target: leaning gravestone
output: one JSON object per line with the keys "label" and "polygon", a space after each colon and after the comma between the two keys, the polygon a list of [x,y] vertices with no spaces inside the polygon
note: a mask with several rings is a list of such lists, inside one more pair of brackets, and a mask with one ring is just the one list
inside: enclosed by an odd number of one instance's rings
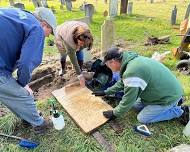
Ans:
{"label": "leaning gravestone", "polygon": [[106,19],[101,27],[101,54],[103,57],[104,53],[105,52],[110,48],[112,47],[114,40],[114,24],[112,20],[108,19],[107,21]]}
{"label": "leaning gravestone", "polygon": [[71,0],[65,0],[67,10],[70,11],[72,10],[72,4]]}
{"label": "leaning gravestone", "polygon": [[65,0],[60,0],[61,5],[65,5]]}
{"label": "leaning gravestone", "polygon": [[190,152],[190,145],[182,144],[180,145],[175,147],[167,151],[168,152]]}
{"label": "leaning gravestone", "polygon": [[175,25],[176,23],[177,12],[177,8],[176,5],[175,5],[172,11],[171,18],[171,25]]}
{"label": "leaning gravestone", "polygon": [[133,14],[132,13],[133,2],[129,2],[128,4],[127,13],[129,15]]}
{"label": "leaning gravestone", "polygon": [[109,16],[112,17],[116,17],[117,16],[118,8],[118,0],[110,0],[109,9]]}
{"label": "leaning gravestone", "polygon": [[94,12],[94,8],[93,4],[86,4],[84,5],[85,13],[85,17],[89,19],[89,22],[92,22],[92,17]]}
{"label": "leaning gravestone", "polygon": [[25,7],[23,3],[15,3],[13,6],[17,8],[24,9],[25,9]]}
{"label": "leaning gravestone", "polygon": [[184,20],[189,18],[190,10],[190,3],[187,8],[186,13],[184,19]]}

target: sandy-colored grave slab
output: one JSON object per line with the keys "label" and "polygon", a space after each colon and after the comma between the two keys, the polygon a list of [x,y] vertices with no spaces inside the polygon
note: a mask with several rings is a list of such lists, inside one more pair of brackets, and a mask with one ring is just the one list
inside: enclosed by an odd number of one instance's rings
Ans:
{"label": "sandy-colored grave slab", "polygon": [[70,85],[54,91],[52,93],[55,97],[60,103],[66,111],[72,118],[81,129],[86,133],[88,133],[94,130],[104,124],[107,120],[103,115],[102,112],[107,110],[111,110],[113,108],[109,105],[99,97],[95,97],[90,90],[85,87],[83,88],[77,85],[78,86],[72,85],[74,86]]}

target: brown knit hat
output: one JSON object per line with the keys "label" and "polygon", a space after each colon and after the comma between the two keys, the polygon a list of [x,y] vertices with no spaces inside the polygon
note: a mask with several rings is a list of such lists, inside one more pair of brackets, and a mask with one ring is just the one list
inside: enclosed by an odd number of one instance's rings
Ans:
{"label": "brown knit hat", "polygon": [[84,43],[84,48],[87,48],[89,51],[92,47],[93,43],[93,37],[90,31],[91,30],[86,29],[81,26],[80,26],[76,28],[73,33],[73,39],[75,43],[76,44],[77,44],[77,40],[83,41]]}

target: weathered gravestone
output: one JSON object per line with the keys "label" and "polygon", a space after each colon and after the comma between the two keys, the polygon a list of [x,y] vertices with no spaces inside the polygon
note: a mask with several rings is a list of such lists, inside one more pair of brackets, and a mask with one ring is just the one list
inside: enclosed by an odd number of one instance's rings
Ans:
{"label": "weathered gravestone", "polygon": [[42,5],[40,0],[32,0],[33,4],[35,8],[37,7],[41,7]]}
{"label": "weathered gravestone", "polygon": [[182,144],[180,145],[175,147],[167,151],[168,152],[190,152],[190,145]]}
{"label": "weathered gravestone", "polygon": [[176,5],[175,5],[172,11],[171,18],[171,25],[175,25],[176,23],[177,12],[177,8]]}
{"label": "weathered gravestone", "polygon": [[72,4],[71,0],[65,0],[67,10],[70,11],[72,10]]}
{"label": "weathered gravestone", "polygon": [[41,0],[42,6],[48,8],[47,0]]}
{"label": "weathered gravestone", "polygon": [[128,0],[121,0],[120,9],[120,14],[126,14],[127,12]]}
{"label": "weathered gravestone", "polygon": [[129,15],[133,14],[132,13],[133,2],[129,2],[128,4],[127,13]]}
{"label": "weathered gravestone", "polygon": [[60,0],[61,5],[65,5],[65,0]]}
{"label": "weathered gravestone", "polygon": [[89,23],[92,22],[92,18],[94,11],[94,6],[91,4],[86,4],[84,5],[85,13],[85,17],[89,19]]}
{"label": "weathered gravestone", "polygon": [[190,3],[187,8],[186,13],[184,19],[184,20],[189,18],[190,10]]}
{"label": "weathered gravestone", "polygon": [[109,7],[109,16],[112,17],[116,17],[117,16],[118,8],[118,0],[110,0]]}
{"label": "weathered gravestone", "polygon": [[104,53],[105,52],[110,48],[113,46],[114,40],[114,24],[112,20],[105,20],[102,26],[101,27],[101,53],[103,57]]}
{"label": "weathered gravestone", "polygon": [[23,3],[15,3],[13,6],[17,8],[24,9],[25,9],[25,7]]}

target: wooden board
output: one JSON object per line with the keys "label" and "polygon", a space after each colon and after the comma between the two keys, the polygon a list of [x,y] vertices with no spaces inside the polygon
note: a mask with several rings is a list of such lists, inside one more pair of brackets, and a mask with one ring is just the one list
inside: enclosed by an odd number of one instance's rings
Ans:
{"label": "wooden board", "polygon": [[114,109],[99,97],[95,97],[94,95],[91,95],[91,91],[85,87],[83,88],[79,86],[66,86],[66,87],[53,91],[52,93],[55,97],[60,103],[81,129],[86,133],[92,132],[94,130],[105,123],[107,120],[103,115],[103,111]]}

